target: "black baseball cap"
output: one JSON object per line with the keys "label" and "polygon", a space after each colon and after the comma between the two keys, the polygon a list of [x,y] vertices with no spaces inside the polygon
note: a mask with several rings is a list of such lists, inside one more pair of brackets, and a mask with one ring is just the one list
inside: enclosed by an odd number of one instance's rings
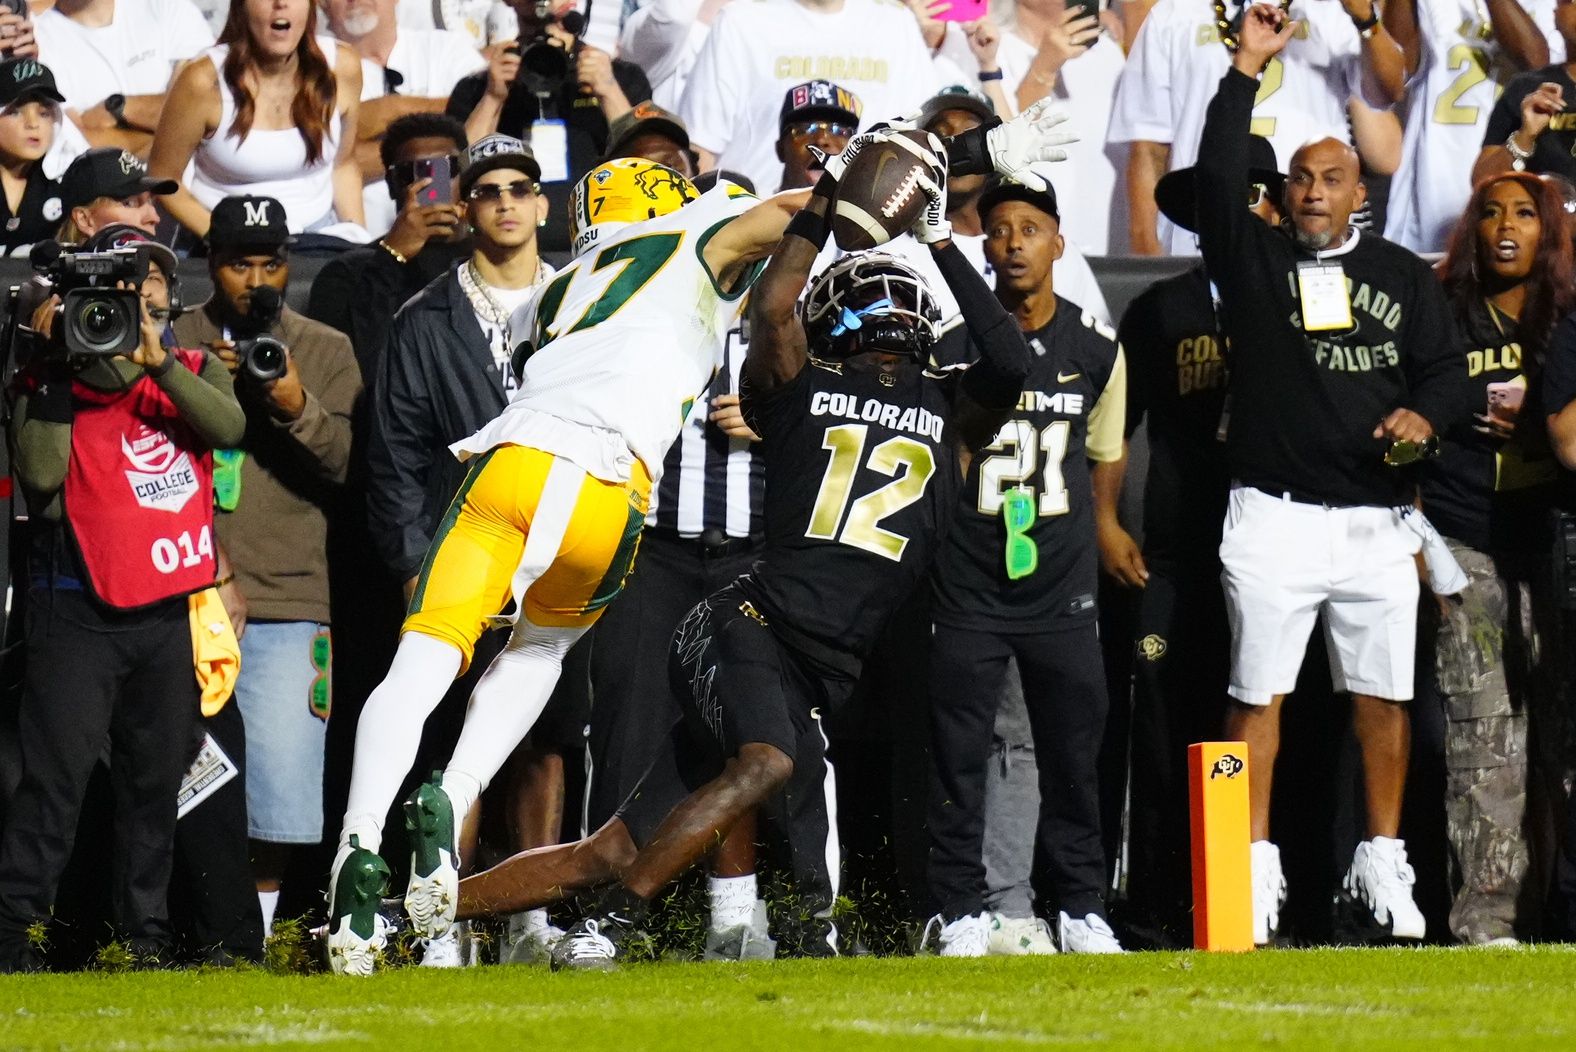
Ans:
{"label": "black baseball cap", "polygon": [[100,197],[124,199],[146,192],[161,195],[174,193],[179,187],[175,180],[159,180],[149,177],[146,165],[130,151],[112,147],[97,147],[84,152],[71,163],[61,179],[62,206],[67,210],[86,205]]}
{"label": "black baseball cap", "polygon": [[47,99],[60,103],[67,101],[58,89],[53,75],[48,67],[31,58],[11,58],[0,62],[0,107],[8,106],[15,102],[37,99]]}
{"label": "black baseball cap", "polygon": [[672,140],[682,149],[690,149],[690,139],[684,122],[676,115],[650,101],[640,103],[616,119],[610,125],[608,143],[603,160],[616,158],[624,145],[638,135],[650,133],[660,134]]}
{"label": "black baseball cap", "polygon": [[541,169],[530,147],[518,138],[501,134],[490,134],[470,145],[463,155],[460,169],[459,186],[461,197],[467,197],[471,187],[480,176],[494,170],[507,168],[523,171],[534,182],[540,181]]}
{"label": "black baseball cap", "polygon": [[[1197,233],[1195,165],[1168,172],[1158,181],[1153,193],[1157,205],[1162,214],[1175,225],[1191,232]],[[1286,177],[1279,170],[1274,148],[1269,139],[1253,134],[1249,139],[1248,157],[1249,163],[1249,183],[1264,183],[1274,201],[1278,203],[1282,200]]]}
{"label": "black baseball cap", "polygon": [[211,213],[207,242],[210,250],[243,249],[276,252],[291,241],[285,208],[278,200],[268,197],[239,195],[224,198],[215,205]]}
{"label": "black baseball cap", "polygon": [[918,124],[922,129],[933,130],[932,126],[941,114],[949,110],[962,110],[977,116],[982,123],[990,123],[996,116],[993,106],[986,97],[962,85],[953,85],[943,89],[924,103],[921,108]]}
{"label": "black baseball cap", "polygon": [[827,80],[813,80],[793,86],[785,94],[779,118],[779,135],[791,124],[818,119],[834,120],[857,127],[861,119],[862,102],[851,92]]}
{"label": "black baseball cap", "polygon": [[1060,219],[1057,200],[1054,188],[1049,186],[1044,192],[998,176],[993,176],[978,200],[977,210],[982,223],[986,223],[991,210],[998,205],[1007,201],[1020,201],[1031,205],[1048,214],[1059,223]]}
{"label": "black baseball cap", "polygon": [[138,250],[159,263],[168,278],[176,275],[177,259],[173,251],[142,229],[128,224],[112,224],[98,231],[82,245],[82,249],[89,252],[101,252],[133,248]]}

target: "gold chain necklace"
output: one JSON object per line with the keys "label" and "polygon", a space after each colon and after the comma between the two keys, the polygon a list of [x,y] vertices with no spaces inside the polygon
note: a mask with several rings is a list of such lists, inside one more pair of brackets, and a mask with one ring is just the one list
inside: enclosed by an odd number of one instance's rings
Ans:
{"label": "gold chain necklace", "polygon": [[[1225,0],[1213,0],[1213,6],[1216,27],[1220,35],[1221,41],[1228,51],[1234,54],[1238,50],[1240,43],[1238,36],[1232,32],[1232,20],[1227,18]],[[1283,13],[1289,14],[1291,0],[1279,0],[1279,5]],[[1244,0],[1244,6],[1238,16],[1245,13],[1252,0]]]}

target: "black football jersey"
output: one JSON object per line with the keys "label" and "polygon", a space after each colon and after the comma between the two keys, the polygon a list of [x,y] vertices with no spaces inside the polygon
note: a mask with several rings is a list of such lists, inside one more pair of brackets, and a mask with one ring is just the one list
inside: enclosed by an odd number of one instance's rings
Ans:
{"label": "black football jersey", "polygon": [[793,380],[765,396],[753,395],[747,383],[741,385],[745,412],[761,440],[767,480],[764,511],[766,538],[761,555],[741,587],[784,641],[802,651],[805,640],[817,645],[815,657],[852,676],[891,616],[926,572],[957,499],[961,473],[951,436],[944,437],[955,377],[906,362],[886,378],[871,370],[812,360]]}
{"label": "black football jersey", "polygon": [[1474,431],[1475,420],[1467,418],[1443,429],[1440,456],[1424,464],[1419,486],[1424,512],[1441,533],[1483,551],[1544,551],[1551,542],[1547,518],[1561,472],[1549,446],[1538,385],[1528,385],[1526,356],[1512,320],[1490,312],[1485,303],[1471,303],[1461,321],[1463,355],[1471,381],[1480,393],[1480,414],[1487,411],[1490,384],[1512,384],[1524,393],[1514,437],[1506,442]]}
{"label": "black football jersey", "polygon": [[1144,550],[1148,559],[1169,564],[1217,560],[1230,483],[1222,431],[1228,373],[1224,337],[1220,334],[1209,283],[1201,266],[1185,273],[1157,282],[1133,301],[1123,316],[1118,332],[1129,372],[1126,431],[1130,436],[1147,415],[1149,462],[1144,487]]}
{"label": "black football jersey", "polygon": [[[1027,334],[1032,362],[1019,403],[990,446],[975,454],[933,576],[933,620],[960,628],[1036,633],[1095,620],[1098,564],[1088,459],[1111,460],[1120,458],[1125,397],[1125,370],[1114,332],[1073,303],[1058,296],[1056,314],[1046,327]],[[1006,532],[1002,517],[1005,491],[1021,487],[1028,489],[1038,513],[1026,534],[1038,548],[1038,568],[1027,577],[1009,581],[1005,561]]]}

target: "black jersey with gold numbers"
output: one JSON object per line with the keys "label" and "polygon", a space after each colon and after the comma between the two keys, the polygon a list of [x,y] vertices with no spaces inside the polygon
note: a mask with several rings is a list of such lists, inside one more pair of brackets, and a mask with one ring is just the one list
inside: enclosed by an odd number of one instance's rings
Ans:
{"label": "black jersey with gold numbers", "polygon": [[762,555],[740,586],[784,642],[802,651],[808,642],[820,661],[853,676],[892,614],[926,572],[956,503],[961,477],[956,450],[946,428],[956,377],[904,361],[889,375],[868,364],[811,361],[793,380],[764,396],[753,395],[747,382],[740,386],[744,412],[762,441],[766,478],[765,517],[766,537]]}
{"label": "black jersey with gold numbers", "polygon": [[[933,618],[937,623],[978,630],[1040,632],[1095,620],[1098,559],[1095,539],[1089,460],[1112,461],[1121,457],[1126,394],[1125,365],[1114,332],[1070,301],[1058,296],[1055,315],[1045,327],[1027,334],[1032,363],[1020,400],[993,443],[974,456],[960,499],[960,507],[939,556],[934,576]],[[1015,488],[1027,489],[1037,513],[1026,534],[1036,545],[1038,568],[1027,577],[1009,580],[1005,560],[1004,493]]]}

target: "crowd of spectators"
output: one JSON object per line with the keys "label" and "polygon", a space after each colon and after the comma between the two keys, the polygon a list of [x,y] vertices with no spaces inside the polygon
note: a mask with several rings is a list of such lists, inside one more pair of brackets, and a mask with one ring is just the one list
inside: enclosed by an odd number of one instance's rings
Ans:
{"label": "crowd of spectators", "polygon": [[[1574,741],[1565,657],[1576,530],[1560,515],[1576,465],[1575,68],[1576,0],[1291,0],[1289,23],[1233,0],[991,0],[988,17],[958,22],[944,0],[37,0],[0,16],[0,249],[39,261],[38,244],[135,249],[146,264],[138,347],[74,375],[8,347],[13,593],[18,754],[0,765],[0,969],[29,967],[93,808],[111,812],[112,929],[149,960],[256,958],[277,915],[318,912],[345,796],[350,729],[393,659],[400,617],[465,472],[447,449],[501,413],[517,385],[511,317],[570,257],[571,189],[601,161],[638,156],[705,186],[724,178],[761,195],[806,187],[861,128],[900,115],[949,137],[1053,99],[1076,137],[1046,193],[949,180],[951,235],[1042,354],[1068,354],[1058,383],[1096,379],[1074,425],[1041,423],[992,447],[994,496],[966,509],[995,522],[1002,487],[1040,479],[1039,516],[1068,516],[1040,558],[1044,594],[985,609],[965,553],[951,553],[872,660],[857,706],[828,723],[850,874],[893,887],[913,918],[941,911],[943,952],[1034,953],[1189,941],[1185,744],[1215,738],[1248,741],[1254,762],[1253,873],[1257,941],[1342,937],[1353,914],[1391,936],[1483,943],[1576,934],[1576,859],[1562,861]],[[614,814],[677,708],[666,687],[667,642],[686,609],[748,568],[763,539],[761,458],[736,394],[746,332],[742,320],[661,468],[629,590],[567,658],[564,681],[462,837],[468,863],[553,842]],[[118,538],[89,524],[115,501],[81,475],[122,470],[84,447],[133,390],[126,455],[174,526]],[[708,863],[714,930],[765,929],[752,875],[765,823],[741,823]],[[1302,807],[1274,757],[1299,749],[1361,757],[1317,785],[1342,806]],[[1187,256],[1114,312],[1089,258]],[[563,918],[537,909],[510,919],[502,959],[540,958]],[[888,246],[930,281],[944,334],[962,332],[959,311],[927,250],[905,237]],[[417,772],[454,740],[479,660],[431,720]],[[54,302],[32,282],[12,301],[8,329],[48,332]],[[1282,743],[1283,705],[1341,707],[1310,741]],[[205,658],[203,618],[229,620],[235,650]],[[179,273],[207,267],[207,304],[181,303]],[[229,706],[210,704],[192,662],[235,688]],[[429,948],[429,964],[468,959],[470,946]],[[181,786],[206,761],[219,790]],[[187,598],[213,585],[225,618]],[[107,769],[110,801],[89,791]]]}

